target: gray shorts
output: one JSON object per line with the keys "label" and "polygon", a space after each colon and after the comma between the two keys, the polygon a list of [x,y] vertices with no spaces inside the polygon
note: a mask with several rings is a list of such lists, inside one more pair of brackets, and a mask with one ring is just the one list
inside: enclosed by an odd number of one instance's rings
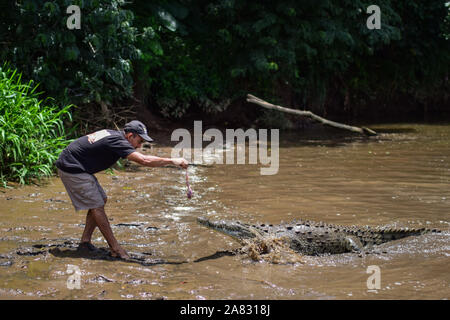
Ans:
{"label": "gray shorts", "polygon": [[58,173],[76,210],[87,210],[102,207],[105,205],[106,199],[107,197],[105,192],[94,175],[87,173],[78,173],[76,174],[68,173],[58,169]]}

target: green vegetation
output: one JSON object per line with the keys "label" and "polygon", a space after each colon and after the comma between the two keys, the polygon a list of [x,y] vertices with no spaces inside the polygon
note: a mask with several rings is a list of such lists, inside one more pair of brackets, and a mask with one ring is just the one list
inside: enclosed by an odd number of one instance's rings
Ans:
{"label": "green vegetation", "polygon": [[[437,112],[448,102],[448,72],[450,64],[449,11],[447,0],[417,0],[409,1],[381,0],[376,3],[381,8],[381,30],[370,30],[366,27],[368,1],[291,0],[269,1],[215,0],[165,0],[145,1],[103,0],[23,0],[3,2],[0,12],[0,60],[9,61],[28,78],[40,82],[45,93],[63,104],[69,103],[96,108],[107,105],[112,111],[121,104],[122,99],[136,96],[154,111],[168,117],[181,118],[195,108],[206,113],[223,112],[231,102],[241,99],[250,92],[268,100],[299,108],[306,106],[319,114],[330,113],[366,118],[376,115],[415,112],[421,108]],[[67,30],[68,5],[79,5],[81,12],[81,30]]]}
{"label": "green vegetation", "polygon": [[7,186],[7,181],[16,181],[22,184],[33,182],[43,176],[51,176],[54,171],[54,163],[62,150],[69,142],[66,136],[66,130],[63,123],[64,119],[71,119],[69,111],[70,106],[60,108],[54,105],[48,100],[38,100],[37,86],[33,86],[33,82],[22,83],[21,75],[7,66],[2,66],[0,72],[0,182],[3,187]]}
{"label": "green vegetation", "polygon": [[[222,111],[227,106],[226,99],[241,99],[248,93],[293,107],[310,109],[320,114],[329,113],[347,115],[366,119],[376,115],[386,116],[409,112],[413,113],[427,105],[443,109],[448,103],[448,72],[450,64],[449,11],[446,0],[408,1],[381,0],[376,3],[381,8],[381,30],[370,30],[366,27],[367,7],[374,3],[370,1],[288,0],[275,1],[203,0],[186,0],[182,1],[159,1],[157,5],[135,0],[128,8],[135,13],[139,29],[149,21],[153,21],[153,30],[157,30],[153,45],[161,55],[151,57],[153,62],[145,73],[140,73],[140,79],[151,79],[149,99],[157,110],[179,117],[188,112],[190,106],[200,106],[205,111]],[[205,101],[214,101],[211,108],[204,108]]]}
{"label": "green vegetation", "polygon": [[[134,16],[131,11],[120,9],[125,1],[117,0],[101,0],[87,1],[57,0],[53,1],[35,0],[7,1],[0,14],[1,25],[0,36],[3,42],[0,58],[10,62],[28,78],[40,82],[46,94],[64,103],[70,102],[77,105],[104,102],[109,105],[113,100],[131,96],[133,83],[131,60],[139,58],[140,52],[135,46],[137,31],[132,25]],[[69,5],[79,5],[81,12],[81,29],[68,30],[66,22],[68,17],[66,10]]]}
{"label": "green vegetation", "polygon": [[[301,109],[306,108],[319,115],[383,121],[399,116],[415,116],[440,115],[448,110],[448,72],[450,68],[450,17],[448,0],[377,0],[381,13],[381,29],[368,30],[366,23],[369,16],[366,10],[374,1],[286,0],[273,1],[215,0],[161,0],[147,1],[129,0],[18,0],[0,2],[0,63],[7,61],[22,74],[24,79],[37,82],[46,97],[53,97],[57,105],[75,104],[83,115],[103,114],[106,121],[110,112],[123,112],[126,99],[150,109],[153,113],[179,120],[191,115],[203,113],[206,119],[212,114],[229,112],[228,106],[232,104],[235,114],[228,116],[239,120],[250,107],[242,102],[248,92],[274,103]],[[259,110],[250,116],[258,125],[288,127],[288,118]],[[66,23],[69,15],[66,11],[69,5],[79,5],[81,12],[81,29],[68,30]],[[19,168],[8,157],[10,172]],[[79,127],[85,128],[87,124],[80,120]],[[25,169],[36,172],[30,165]],[[19,175],[25,177],[24,168]]]}

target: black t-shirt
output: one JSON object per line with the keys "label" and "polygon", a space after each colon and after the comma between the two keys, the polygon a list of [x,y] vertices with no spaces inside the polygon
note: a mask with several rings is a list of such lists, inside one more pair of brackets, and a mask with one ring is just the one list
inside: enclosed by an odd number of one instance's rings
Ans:
{"label": "black t-shirt", "polygon": [[131,153],[136,151],[130,143],[125,139],[123,132],[119,131],[104,129],[79,138],[69,144],[62,152],[56,162],[56,166],[63,171],[70,173],[88,173],[93,174],[111,167],[119,158],[125,158]]}

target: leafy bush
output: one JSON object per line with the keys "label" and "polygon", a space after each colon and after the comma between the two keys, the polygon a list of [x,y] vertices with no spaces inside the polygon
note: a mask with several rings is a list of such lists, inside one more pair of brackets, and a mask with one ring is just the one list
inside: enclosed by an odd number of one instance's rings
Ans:
{"label": "leafy bush", "polygon": [[190,0],[176,1],[158,0],[159,6],[153,6],[153,10],[143,11],[144,4],[137,2],[132,9],[136,13],[138,22],[150,16],[163,16],[169,21],[170,29],[160,28],[158,34],[162,55],[146,75],[152,79],[151,91],[160,109],[176,116],[182,116],[192,104],[201,105],[200,98],[205,97],[219,101],[225,97],[236,98],[251,92],[269,100],[277,100],[281,97],[285,104],[295,107],[307,107],[320,113],[328,111],[339,113],[343,111],[354,115],[368,111],[368,104],[381,114],[386,114],[381,109],[380,101],[392,107],[392,102],[401,100],[408,104],[432,103],[435,99],[445,99],[450,56],[448,36],[449,32],[449,14],[447,0],[415,0],[406,2],[389,0],[377,1],[381,11],[381,29],[369,30],[366,25],[368,16],[367,7],[373,3],[369,1],[354,1],[336,2],[325,0],[236,1],[232,0]]}
{"label": "leafy bush", "polygon": [[48,176],[52,175],[54,168],[53,164],[62,150],[70,141],[66,140],[66,131],[63,123],[64,119],[71,120],[71,115],[69,111],[71,106],[67,106],[61,109],[53,105],[49,99],[44,101],[38,99],[37,86],[33,86],[33,82],[22,83],[21,74],[5,65],[0,68],[0,183],[5,187],[8,181],[16,181],[22,184],[30,183],[43,176]]}
{"label": "leafy bush", "polygon": [[218,63],[211,65],[207,62],[203,47],[199,47],[191,27],[186,25],[184,21],[191,12],[189,7],[175,1],[160,0],[144,2],[134,1],[126,7],[136,14],[135,24],[139,31],[137,46],[142,53],[141,59],[135,61],[138,81],[142,82],[146,97],[151,105],[157,106],[156,110],[166,117],[181,118],[193,106],[197,106],[205,112],[214,112],[223,111],[229,103],[228,97],[224,99],[223,85],[229,80],[222,77],[217,69]]}
{"label": "leafy bush", "polygon": [[[32,79],[40,83],[45,93],[64,103],[84,104],[104,102],[110,105],[114,100],[131,96],[133,83],[132,72],[132,60],[139,58],[141,53],[135,46],[137,29],[132,26],[134,16],[132,12],[121,8],[126,1],[120,0],[95,0],[91,1],[77,0],[21,0],[3,4],[5,11],[0,13],[0,33],[3,48],[0,52],[0,59],[11,63],[22,72],[27,79]],[[65,12],[70,5],[79,5],[81,13],[81,29],[68,30],[67,19],[71,16]]]}

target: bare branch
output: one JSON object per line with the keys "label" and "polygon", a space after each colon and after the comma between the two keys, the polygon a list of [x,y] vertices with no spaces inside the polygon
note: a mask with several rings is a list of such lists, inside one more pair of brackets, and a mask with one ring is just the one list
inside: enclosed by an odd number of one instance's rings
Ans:
{"label": "bare branch", "polygon": [[254,103],[268,109],[276,110],[282,112],[308,117],[321,123],[325,125],[362,134],[369,136],[373,136],[378,134],[374,131],[365,127],[357,127],[351,126],[328,120],[319,116],[315,114],[310,111],[305,111],[287,108],[282,106],[274,105],[263,100],[248,93],[247,98],[247,102]]}

